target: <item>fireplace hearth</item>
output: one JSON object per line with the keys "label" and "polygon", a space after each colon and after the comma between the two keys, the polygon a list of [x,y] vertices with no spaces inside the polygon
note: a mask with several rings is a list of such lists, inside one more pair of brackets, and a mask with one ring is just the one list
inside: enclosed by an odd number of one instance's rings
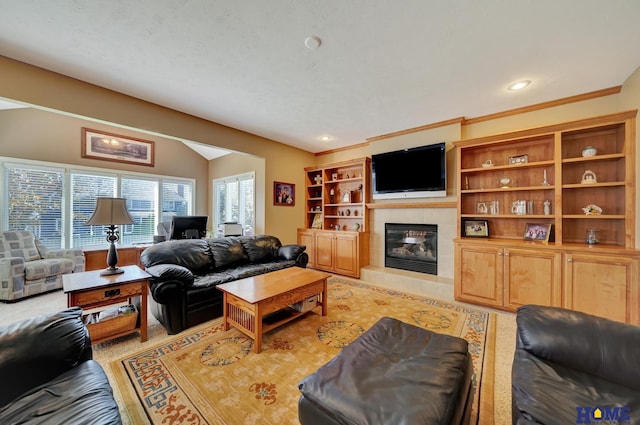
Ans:
{"label": "fireplace hearth", "polygon": [[388,267],[424,273],[428,274],[437,275],[437,234],[438,232],[437,225],[429,224],[385,223],[385,267]]}

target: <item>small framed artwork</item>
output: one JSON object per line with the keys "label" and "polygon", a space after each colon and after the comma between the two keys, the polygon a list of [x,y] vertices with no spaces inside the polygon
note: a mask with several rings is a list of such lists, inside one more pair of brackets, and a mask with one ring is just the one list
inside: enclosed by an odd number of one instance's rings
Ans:
{"label": "small framed artwork", "polygon": [[295,206],[295,184],[274,181],[274,205],[289,206]]}
{"label": "small framed artwork", "polygon": [[154,142],[126,136],[122,136],[106,132],[82,127],[81,156],[84,158],[88,158],[154,167]]}
{"label": "small framed artwork", "polygon": [[484,220],[465,220],[463,223],[463,227],[462,232],[464,237],[470,237],[489,238],[489,228],[488,221]]}
{"label": "small framed artwork", "polygon": [[554,240],[553,235],[553,224],[544,224],[526,223],[523,239],[527,241],[535,241],[540,242],[547,243]]}
{"label": "small framed artwork", "polygon": [[509,164],[511,165],[528,163],[528,154],[523,154],[525,155],[521,155],[513,156],[509,157]]}

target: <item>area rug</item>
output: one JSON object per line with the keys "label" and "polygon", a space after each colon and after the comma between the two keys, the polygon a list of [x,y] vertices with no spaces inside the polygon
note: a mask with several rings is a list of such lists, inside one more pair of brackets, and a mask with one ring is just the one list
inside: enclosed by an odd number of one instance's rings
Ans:
{"label": "area rug", "polygon": [[468,341],[474,365],[472,424],[480,424],[493,418],[492,392],[495,315],[465,306],[390,290],[344,278],[332,277],[328,285],[328,316],[321,317],[319,308],[265,335],[261,354],[252,352],[253,341],[235,329],[223,330],[222,319],[217,319],[192,331],[188,330],[174,340],[112,362],[111,367],[125,404],[124,408],[134,423],[169,424],[267,424],[271,425],[298,424],[297,403],[299,397],[298,382],[334,357],[347,345],[382,317],[389,316],[433,331],[462,337]]}

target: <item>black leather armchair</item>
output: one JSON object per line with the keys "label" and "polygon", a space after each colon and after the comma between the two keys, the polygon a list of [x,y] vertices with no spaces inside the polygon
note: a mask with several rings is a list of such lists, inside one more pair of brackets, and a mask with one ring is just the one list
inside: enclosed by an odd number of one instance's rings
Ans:
{"label": "black leather armchair", "polygon": [[102,367],[92,359],[92,349],[88,332],[81,319],[82,311],[78,306],[56,313],[44,315],[10,325],[0,327],[0,376],[2,380],[0,387],[0,424],[72,424],[76,425],[121,424],[121,419],[110,385]]}
{"label": "black leather armchair", "polygon": [[516,348],[512,370],[512,400],[513,424],[566,424],[613,423],[640,424],[640,327],[613,321],[579,312],[553,307],[526,305],[517,310],[517,335]]}

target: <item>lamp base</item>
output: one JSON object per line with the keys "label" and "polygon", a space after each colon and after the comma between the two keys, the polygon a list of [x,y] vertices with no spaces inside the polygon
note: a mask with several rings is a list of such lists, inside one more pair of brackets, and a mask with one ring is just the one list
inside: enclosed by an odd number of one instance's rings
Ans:
{"label": "lamp base", "polygon": [[124,269],[123,269],[116,267],[114,268],[107,268],[100,272],[100,276],[106,276],[119,274],[124,273]]}

